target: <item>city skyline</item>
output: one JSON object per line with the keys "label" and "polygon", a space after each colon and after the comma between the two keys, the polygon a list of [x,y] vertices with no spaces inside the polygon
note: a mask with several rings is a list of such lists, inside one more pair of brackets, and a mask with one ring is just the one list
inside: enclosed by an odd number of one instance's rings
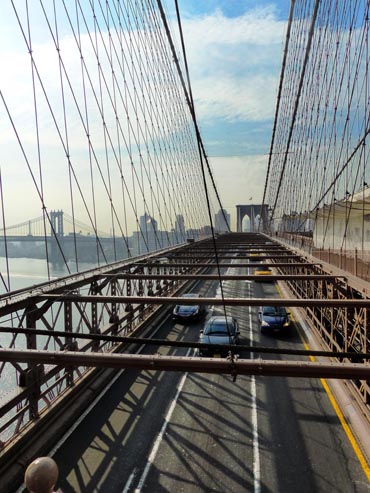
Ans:
{"label": "city skyline", "polygon": [[[51,224],[46,228],[47,234],[57,234],[62,232],[62,236],[70,234],[85,235],[95,234],[99,237],[114,237],[112,230],[108,231],[100,230],[95,231],[91,226],[85,223],[81,222],[78,218],[74,218],[61,209],[50,211]],[[133,229],[128,236],[132,236],[138,232],[153,231],[162,231],[175,232],[178,236],[183,237],[189,229],[194,229],[191,226],[187,227],[184,216],[180,213],[175,215],[174,227],[167,230],[161,230],[158,226],[158,220],[146,212],[138,218],[139,229]],[[7,225],[5,232],[6,235],[15,236],[44,236],[45,230],[45,225],[42,215],[37,218],[26,219],[20,223],[13,225]],[[212,223],[213,227],[216,232],[229,230],[236,231],[236,228],[232,229],[230,219],[231,215],[224,209],[219,209],[212,218]],[[211,226],[210,220],[201,225],[200,229]],[[5,236],[3,227],[0,231],[0,236]],[[59,224],[57,219],[60,214],[63,218]],[[225,226],[225,217],[226,221],[227,226]]]}

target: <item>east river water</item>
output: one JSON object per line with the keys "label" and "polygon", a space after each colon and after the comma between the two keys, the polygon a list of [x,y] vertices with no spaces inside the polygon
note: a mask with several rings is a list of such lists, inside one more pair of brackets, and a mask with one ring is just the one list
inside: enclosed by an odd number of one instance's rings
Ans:
{"label": "east river water", "polygon": [[[12,258],[8,260],[8,270],[5,258],[0,257],[0,269],[3,280],[1,280],[0,295],[6,295],[10,284],[10,290],[13,291],[36,285],[48,281],[48,274],[46,261],[41,259],[19,258]],[[2,319],[0,323],[0,347],[5,348],[14,347],[17,349],[21,349],[25,347],[25,336],[18,336],[16,340],[16,344],[12,346],[13,334],[1,332],[1,326],[12,327],[17,327],[19,321],[14,317],[9,316]],[[6,398],[6,393],[12,390],[16,384],[16,370],[9,362],[3,366],[0,360],[0,399]],[[50,280],[70,275],[66,266],[49,264]],[[87,270],[96,266],[88,263],[79,265],[79,271]],[[75,264],[70,264],[69,268],[72,273],[76,272]],[[8,276],[8,271],[9,269],[10,275]]]}

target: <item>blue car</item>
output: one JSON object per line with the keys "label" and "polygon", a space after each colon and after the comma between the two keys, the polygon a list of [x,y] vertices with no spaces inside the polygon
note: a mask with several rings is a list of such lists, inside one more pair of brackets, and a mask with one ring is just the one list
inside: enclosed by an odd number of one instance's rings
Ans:
{"label": "blue car", "polygon": [[261,332],[270,332],[288,330],[291,324],[290,315],[286,308],[277,306],[273,307],[269,306],[263,306],[259,311],[259,316],[260,328]]}
{"label": "blue car", "polygon": [[[177,321],[186,322],[190,322],[200,320],[205,314],[205,309],[203,305],[195,304],[193,305],[176,305],[173,311],[173,319]],[[196,300],[200,298],[198,293],[188,293],[181,296],[184,298],[194,298],[194,303],[196,303]]]}

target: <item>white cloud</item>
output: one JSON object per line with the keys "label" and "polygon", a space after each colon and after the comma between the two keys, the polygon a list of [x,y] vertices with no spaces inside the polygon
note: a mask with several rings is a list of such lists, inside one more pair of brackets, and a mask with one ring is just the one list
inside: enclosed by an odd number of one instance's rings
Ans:
{"label": "white cloud", "polygon": [[242,77],[236,78],[231,75],[226,75],[215,79],[211,76],[202,79],[196,82],[195,101],[197,115],[205,122],[214,122],[214,118],[226,119],[228,121],[264,121],[273,117],[274,107],[274,102],[276,98],[276,79],[273,75],[263,76],[256,74],[242,80]]}
{"label": "white cloud", "polygon": [[275,14],[275,7],[271,5],[261,8],[255,8],[245,12],[242,16],[236,17],[228,17],[224,16],[221,10],[216,9],[214,13],[193,19],[186,19],[184,22],[184,29],[192,29],[194,33],[193,40],[203,47],[205,43],[228,45],[238,45],[241,43],[259,45],[272,45],[281,34],[281,25]]}
{"label": "white cloud", "polygon": [[230,121],[248,120],[257,122],[273,118],[286,24],[276,18],[273,6],[249,11],[237,18],[227,18],[219,11],[199,18],[187,19],[183,23],[183,28],[192,83],[198,118],[210,121],[214,118],[224,118]]}

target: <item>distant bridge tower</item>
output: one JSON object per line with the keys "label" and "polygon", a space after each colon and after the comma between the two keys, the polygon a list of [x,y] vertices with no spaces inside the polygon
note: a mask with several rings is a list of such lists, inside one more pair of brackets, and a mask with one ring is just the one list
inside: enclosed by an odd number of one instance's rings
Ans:
{"label": "distant bridge tower", "polygon": [[51,236],[63,237],[64,235],[63,215],[63,211],[61,210],[59,211],[51,211],[50,213],[51,227],[52,227]]}
{"label": "distant bridge tower", "polygon": [[63,211],[62,210],[58,211],[51,211],[50,214],[51,229],[50,236],[50,259],[52,263],[61,263],[63,260],[61,250],[63,247],[64,227],[63,222]]}
{"label": "distant bridge tower", "polygon": [[249,204],[251,205],[236,205],[237,211],[237,232],[242,232],[242,224],[243,220],[246,215],[250,218],[250,224],[251,232],[255,232],[256,228],[255,227],[255,219],[258,215],[262,224],[262,230],[265,230],[264,226],[267,222],[268,214],[268,205],[257,204],[259,205]]}

